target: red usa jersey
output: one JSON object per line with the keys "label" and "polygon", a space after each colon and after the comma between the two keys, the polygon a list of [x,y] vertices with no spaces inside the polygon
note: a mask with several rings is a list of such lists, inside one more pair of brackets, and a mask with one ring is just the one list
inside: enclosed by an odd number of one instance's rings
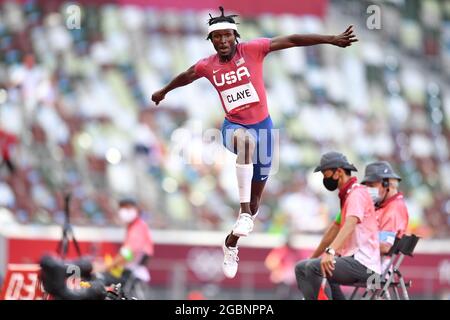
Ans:
{"label": "red usa jersey", "polygon": [[248,125],[254,124],[262,121],[269,116],[263,77],[263,61],[270,49],[270,39],[266,38],[261,38],[246,42],[240,43],[236,45],[236,52],[231,61],[221,62],[218,54],[212,55],[199,61],[195,65],[195,72],[198,76],[207,78],[217,90],[227,119],[233,122]]}

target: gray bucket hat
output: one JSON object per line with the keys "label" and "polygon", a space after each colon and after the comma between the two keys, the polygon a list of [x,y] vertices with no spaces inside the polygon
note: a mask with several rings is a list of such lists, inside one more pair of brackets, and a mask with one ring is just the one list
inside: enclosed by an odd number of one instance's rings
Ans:
{"label": "gray bucket hat", "polygon": [[317,172],[329,169],[341,168],[346,169],[352,171],[357,171],[356,167],[348,161],[346,157],[341,153],[333,151],[332,151],[322,155],[320,162],[320,165],[315,168],[314,172]]}
{"label": "gray bucket hat", "polygon": [[401,181],[401,177],[394,172],[390,164],[386,161],[379,161],[368,164],[365,169],[365,175],[361,183],[372,182],[382,181],[384,179],[388,179],[392,178]]}

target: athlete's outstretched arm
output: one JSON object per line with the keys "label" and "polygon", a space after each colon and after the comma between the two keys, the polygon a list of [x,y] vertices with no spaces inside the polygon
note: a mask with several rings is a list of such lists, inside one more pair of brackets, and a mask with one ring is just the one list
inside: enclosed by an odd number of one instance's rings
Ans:
{"label": "athlete's outstretched arm", "polygon": [[358,41],[355,34],[353,32],[353,27],[351,24],[344,32],[338,35],[323,35],[311,34],[307,35],[293,34],[292,35],[275,37],[271,39],[270,51],[275,51],[293,47],[302,46],[308,46],[320,44],[330,44],[338,46],[343,48],[349,46],[354,42]]}
{"label": "athlete's outstretched arm", "polygon": [[153,93],[152,97],[152,101],[154,101],[156,105],[158,105],[160,101],[164,100],[166,94],[176,88],[187,85],[200,78],[195,72],[194,67],[194,65],[187,70],[181,73],[169,82],[165,87],[154,93]]}

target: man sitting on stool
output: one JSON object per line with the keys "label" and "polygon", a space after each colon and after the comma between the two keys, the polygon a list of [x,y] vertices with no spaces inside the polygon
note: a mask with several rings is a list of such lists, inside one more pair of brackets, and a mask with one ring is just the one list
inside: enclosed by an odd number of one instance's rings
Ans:
{"label": "man sitting on stool", "polygon": [[[327,245],[324,255],[320,258],[310,259],[299,262],[296,266],[295,271],[298,286],[306,299],[317,299],[323,277],[327,277],[328,283],[333,284],[351,285],[357,282],[366,282],[373,273],[380,274],[380,249],[378,235],[379,229],[372,200],[366,187],[357,183],[357,178],[351,176],[351,171],[357,171],[355,167],[351,164],[343,154],[336,152],[328,152],[321,157],[320,165],[314,170],[323,174],[323,184],[330,192],[338,189],[341,207],[341,222],[337,223],[338,231],[330,238],[328,243],[322,241],[321,245]],[[332,297],[328,285],[325,289],[328,297]]]}

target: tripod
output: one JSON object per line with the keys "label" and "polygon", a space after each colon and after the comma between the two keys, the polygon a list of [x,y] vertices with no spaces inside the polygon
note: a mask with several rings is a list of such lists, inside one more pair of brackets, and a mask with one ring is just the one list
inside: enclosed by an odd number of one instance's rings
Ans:
{"label": "tripod", "polygon": [[78,257],[81,257],[81,252],[77,241],[74,235],[72,227],[70,223],[70,204],[71,194],[69,193],[65,195],[65,217],[63,227],[62,238],[58,245],[57,252],[64,261],[66,257],[69,249],[70,240],[72,240],[76,250]]}

